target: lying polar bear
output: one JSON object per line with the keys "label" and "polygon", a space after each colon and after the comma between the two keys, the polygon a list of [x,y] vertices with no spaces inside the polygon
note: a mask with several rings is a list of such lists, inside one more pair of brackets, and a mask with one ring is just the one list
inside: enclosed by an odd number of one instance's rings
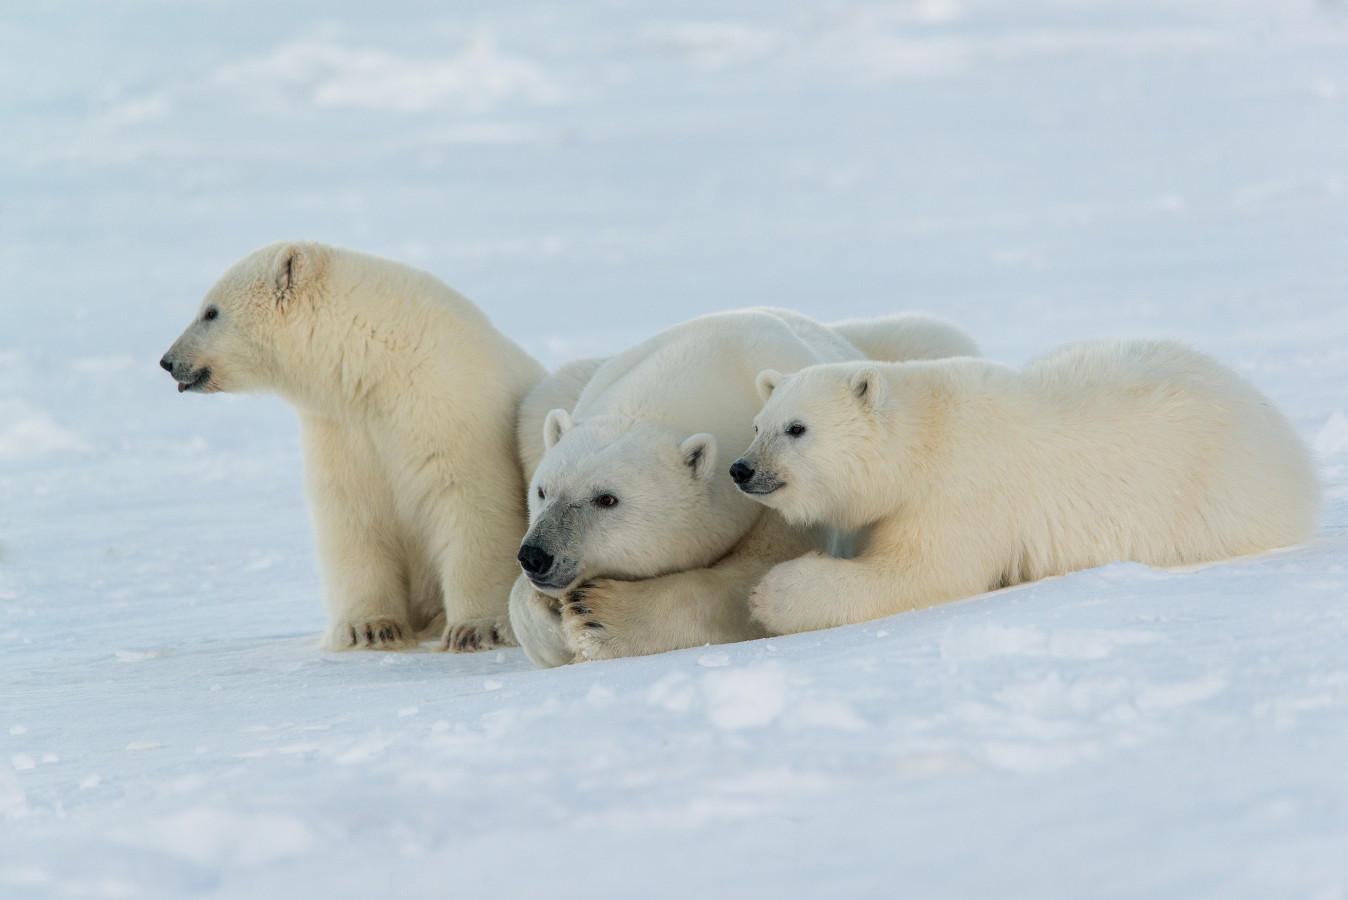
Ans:
{"label": "lying polar bear", "polygon": [[[530,528],[518,552],[523,573],[511,595],[511,619],[516,637],[536,664],[558,665],[575,659],[635,655],[763,635],[748,616],[747,597],[754,580],[773,565],[824,544],[823,531],[789,526],[742,495],[727,474],[727,466],[752,440],[750,421],[761,405],[753,380],[764,367],[793,370],[820,363],[862,359],[929,358],[978,353],[972,340],[949,324],[927,316],[909,315],[828,327],[786,310],[754,309],[704,316],[681,324],[606,361],[584,361],[561,369],[526,399],[520,418],[522,463],[529,476]],[[542,409],[584,386],[572,409]]]}
{"label": "lying polar bear", "polygon": [[792,522],[852,529],[872,526],[867,548],[853,560],[809,555],[773,567],[753,591],[753,616],[773,633],[789,633],[864,621],[1120,559],[1167,567],[1217,560],[1305,542],[1313,531],[1319,494],[1310,453],[1285,417],[1247,382],[1205,355],[1170,340],[1079,343],[1046,356],[1019,371],[978,358],[880,365],[858,362],[812,367],[790,376],[767,370],[757,380],[766,403],[754,420],[758,435],[731,471],[742,492]]}
{"label": "lying polar bear", "polygon": [[160,361],[186,392],[271,391],[291,403],[299,413],[305,460],[305,474],[328,614],[326,648],[390,650],[413,646],[421,634],[440,635],[446,649],[469,650],[514,643],[506,613],[518,546],[526,521],[515,429],[520,400],[544,377],[544,368],[492,326],[481,310],[433,276],[400,263],[307,241],[266,246],[231,267],[208,292],[193,321]]}

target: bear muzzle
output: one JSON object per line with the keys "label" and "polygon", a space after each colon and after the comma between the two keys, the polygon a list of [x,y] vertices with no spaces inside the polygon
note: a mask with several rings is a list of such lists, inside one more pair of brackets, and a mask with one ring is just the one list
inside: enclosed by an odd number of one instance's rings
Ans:
{"label": "bear muzzle", "polygon": [[523,572],[536,589],[546,593],[563,591],[576,581],[580,574],[580,567],[575,559],[565,558],[557,558],[540,544],[526,541],[521,547],[517,559]]}
{"label": "bear muzzle", "polygon": [[159,362],[160,366],[177,380],[179,392],[204,390],[209,387],[211,376],[211,370],[209,366],[194,369],[171,358],[169,354],[165,354]]}
{"label": "bear muzzle", "polygon": [[741,492],[753,496],[761,496],[770,494],[784,486],[785,482],[774,473],[765,471],[754,465],[752,460],[746,456],[737,460],[731,465],[729,473]]}

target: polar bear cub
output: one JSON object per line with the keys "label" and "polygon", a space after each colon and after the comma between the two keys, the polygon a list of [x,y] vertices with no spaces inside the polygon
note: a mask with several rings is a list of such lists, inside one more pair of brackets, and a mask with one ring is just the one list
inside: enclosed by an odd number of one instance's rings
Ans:
{"label": "polar bear cub", "polygon": [[[586,379],[572,410],[552,409],[541,428],[542,459],[524,459],[526,472],[533,468],[529,499],[530,527],[518,555],[524,575],[511,599],[513,629],[532,660],[548,666],[568,662],[577,654],[588,658],[646,653],[763,635],[748,618],[747,591],[771,565],[817,546],[812,529],[790,527],[741,495],[725,472],[726,462],[744,450],[752,438],[750,419],[761,404],[753,380],[764,365],[792,370],[817,363],[865,358],[851,337],[874,352],[944,355],[978,351],[966,334],[937,318],[914,314],[827,326],[785,310],[751,309],[704,316],[677,326],[609,360],[560,371],[533,392],[547,394],[554,380]],[[533,394],[525,401],[521,427],[538,405]]]}
{"label": "polar bear cub", "polygon": [[279,243],[259,249],[230,268],[207,293],[195,318],[160,361],[186,392],[272,391],[296,407],[300,417],[306,480],[328,614],[325,646],[331,649],[397,649],[414,644],[420,634],[440,634],[447,649],[466,650],[513,643],[507,612],[519,538],[525,531],[524,482],[517,459],[514,422],[522,398],[545,374],[541,366],[491,325],[481,310],[432,275],[392,261],[320,243]]}
{"label": "polar bear cub", "polygon": [[812,367],[789,376],[766,370],[757,379],[765,404],[754,420],[758,435],[731,471],[742,492],[796,523],[823,523],[846,530],[873,525],[868,546],[851,561],[812,555],[775,566],[758,585],[751,600],[756,618],[772,632],[787,633],[859,622],[1122,559],[1164,567],[1224,559],[1306,541],[1314,529],[1319,490],[1309,452],[1286,418],[1248,383],[1210,358],[1173,340],[1083,342],[1049,354],[1019,371],[978,358],[882,365],[851,363]]}

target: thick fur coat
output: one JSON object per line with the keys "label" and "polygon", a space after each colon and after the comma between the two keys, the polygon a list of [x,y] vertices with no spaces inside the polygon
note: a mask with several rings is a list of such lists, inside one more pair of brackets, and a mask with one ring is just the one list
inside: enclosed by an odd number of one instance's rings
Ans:
{"label": "thick fur coat", "polygon": [[754,619],[776,634],[854,623],[1121,559],[1168,567],[1219,560],[1303,542],[1313,532],[1319,495],[1310,453],[1285,417],[1247,382],[1205,355],[1171,340],[1118,340],[1076,344],[1034,361],[1020,371],[985,360],[961,359],[891,365],[852,363],[811,367],[790,376],[767,370],[757,380],[766,404],[755,419],[758,435],[740,461],[741,491],[793,522],[849,530],[870,526],[869,544],[853,560],[810,555],[773,567],[753,592]]}
{"label": "thick fur coat", "polygon": [[301,424],[306,480],[328,615],[325,645],[331,649],[398,649],[414,644],[421,635],[440,636],[449,649],[468,650],[513,643],[507,612],[519,540],[525,529],[524,483],[518,463],[515,427],[521,400],[546,374],[536,361],[497,330],[475,305],[428,273],[385,259],[313,242],[265,246],[231,267],[207,293],[194,320],[160,361],[186,392],[273,392],[297,408]]}

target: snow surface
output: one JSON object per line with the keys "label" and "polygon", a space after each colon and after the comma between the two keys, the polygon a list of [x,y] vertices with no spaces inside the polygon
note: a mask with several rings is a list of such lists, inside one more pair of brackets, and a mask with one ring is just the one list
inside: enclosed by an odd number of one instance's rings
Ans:
{"label": "snow surface", "polygon": [[[1348,897],[1348,8],[1339,0],[911,0],[904,2],[261,3],[103,2],[0,6],[0,897],[356,896],[573,897]],[[963,323],[993,357],[1016,363],[1065,340],[1098,335],[1179,335],[1235,366],[1285,408],[1324,464],[1324,523],[1312,544],[1181,574],[1123,563],[848,629],[541,672],[515,650],[474,655],[319,653],[322,618],[293,413],[273,398],[179,396],[155,363],[225,266],[255,247],[283,237],[317,238],[403,259],[442,275],[545,362],[616,350],[694,313],[771,302],[825,318],[924,308]]]}

